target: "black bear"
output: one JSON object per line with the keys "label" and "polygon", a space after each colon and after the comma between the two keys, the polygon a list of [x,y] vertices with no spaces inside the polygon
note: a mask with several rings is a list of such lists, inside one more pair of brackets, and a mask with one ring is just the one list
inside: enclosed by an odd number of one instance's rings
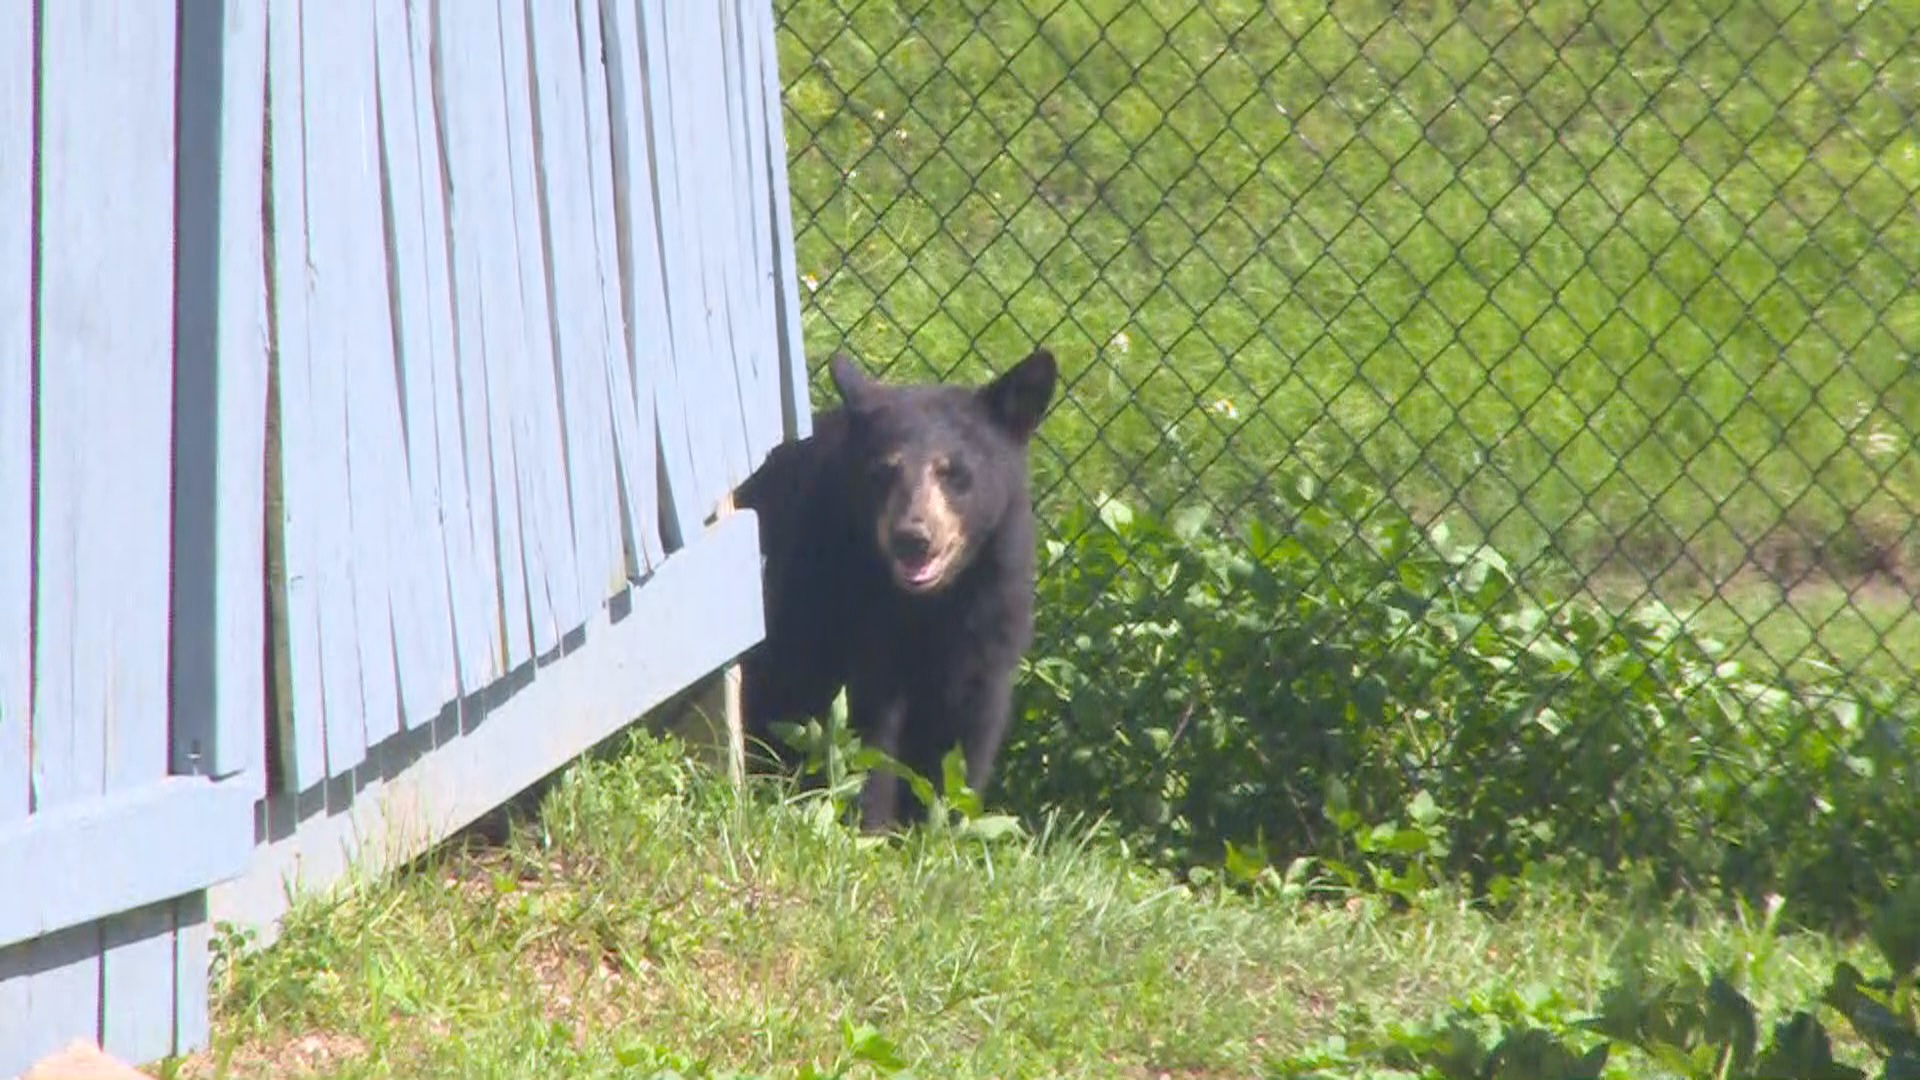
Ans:
{"label": "black bear", "polygon": [[[1012,680],[1033,633],[1035,535],[1027,463],[1029,443],[1052,399],[1058,374],[1053,356],[1042,348],[982,386],[884,384],[868,377],[842,352],[828,362],[842,404],[817,415],[809,438],[781,444],[735,492],[735,505],[756,511],[761,535],[766,634],[741,660],[743,725],[750,741],[778,748],[771,725],[824,715],[842,687],[847,691],[850,725],[865,745],[879,749],[940,786],[942,758],[957,744],[964,750],[968,786],[983,791],[1010,720]],[[860,794],[862,828],[879,831],[901,823],[918,802],[904,782],[876,771]]]}

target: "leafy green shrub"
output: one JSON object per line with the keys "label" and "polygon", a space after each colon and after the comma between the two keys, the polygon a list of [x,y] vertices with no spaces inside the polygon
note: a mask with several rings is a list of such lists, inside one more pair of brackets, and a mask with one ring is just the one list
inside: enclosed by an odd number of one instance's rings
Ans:
{"label": "leafy green shrub", "polygon": [[[1657,982],[1630,968],[1603,993],[1595,1014],[1578,1019],[1564,996],[1546,991],[1522,1000],[1512,995],[1463,1002],[1427,1022],[1389,1024],[1282,1062],[1277,1075],[1308,1077],[1365,1075],[1416,1076],[1438,1080],[1494,1080],[1552,1077],[1564,1080],[1656,1076],[1696,1080],[1890,1080],[1911,1080],[1920,1070],[1920,889],[1910,886],[1889,897],[1876,914],[1872,935],[1888,974],[1870,980],[1848,961],[1837,963],[1819,1000],[1776,1021],[1764,1041],[1759,1010],[1726,973],[1688,970],[1678,979]],[[1878,1062],[1873,1074],[1838,1058],[1828,1020],[1844,1018],[1859,1048]]]}
{"label": "leafy green shrub", "polygon": [[1916,705],[1874,685],[1773,686],[1749,678],[1721,644],[1690,631],[1680,614],[1653,603],[1623,614],[1521,590],[1496,551],[1456,545],[1358,484],[1301,482],[1285,490],[1270,517],[1230,534],[1196,511],[1161,520],[1109,500],[1078,509],[1049,542],[1041,575],[1038,638],[1022,677],[1018,721],[1000,770],[1001,796],[1026,813],[1054,809],[1102,814],[1155,859],[1177,865],[1207,864],[1236,849],[1385,864],[1394,872],[1429,863],[1497,890],[1513,876],[1556,864],[1586,871],[1641,867],[1661,886],[1720,884],[1754,897],[1782,889],[1800,914],[1849,912],[1877,898],[1889,877],[1920,865],[1920,801],[1908,796],[1920,743]]}

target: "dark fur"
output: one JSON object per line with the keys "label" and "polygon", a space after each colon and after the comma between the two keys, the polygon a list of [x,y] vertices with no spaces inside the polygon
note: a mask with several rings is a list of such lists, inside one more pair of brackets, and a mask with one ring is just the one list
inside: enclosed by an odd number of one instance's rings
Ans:
{"label": "dark fur", "polygon": [[[765,572],[766,637],[743,658],[742,706],[748,739],[779,747],[770,725],[825,715],[840,688],[847,689],[850,724],[864,744],[884,751],[940,786],[941,760],[957,743],[964,749],[968,786],[984,791],[1010,720],[1012,678],[1032,635],[1036,543],[1026,464],[1031,437],[1051,401],[1057,377],[1054,358],[1042,349],[982,387],[882,384],[865,378],[842,353],[830,361],[842,405],[816,415],[811,438],[780,445],[736,493],[736,504],[758,513]],[[904,782],[875,773],[861,795],[862,825],[875,830],[899,824],[919,806]],[[940,588],[910,592],[914,574],[928,575],[957,540],[967,547]]]}

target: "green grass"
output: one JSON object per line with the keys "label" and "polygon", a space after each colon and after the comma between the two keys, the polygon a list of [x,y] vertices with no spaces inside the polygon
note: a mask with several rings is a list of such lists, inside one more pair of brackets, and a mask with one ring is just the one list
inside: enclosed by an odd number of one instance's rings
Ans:
{"label": "green grass", "polygon": [[[1920,617],[1916,617],[1914,595],[1904,587],[1887,583],[1816,580],[1790,588],[1748,578],[1722,586],[1714,595],[1702,597],[1683,612],[1688,624],[1703,634],[1735,646],[1734,655],[1762,672],[1777,670],[1805,678],[1835,671],[1877,678],[1894,687],[1911,686],[1920,667]],[[1647,586],[1615,577],[1594,589],[1597,596],[1620,607],[1652,595]]]}
{"label": "green grass", "polygon": [[216,970],[215,1045],[175,1074],[242,1077],[578,1077],[655,1075],[646,1065],[679,1056],[782,1078],[844,1062],[844,1024],[877,1029],[921,1078],[1247,1076],[1335,1037],[1366,1034],[1391,1021],[1421,1020],[1456,998],[1541,1000],[1572,1016],[1590,1008],[1613,963],[1635,957],[1662,975],[1706,963],[1733,970],[1762,1009],[1762,1024],[1815,993],[1842,949],[1819,935],[1771,935],[1716,916],[1685,920],[1543,893],[1497,919],[1437,892],[1417,909],[1394,914],[1376,896],[1331,903],[1179,887],[1084,831],[986,847],[931,833],[871,848],[800,806],[748,802],[680,757],[673,741],[639,737],[626,752],[572,768],[504,844],[436,857],[410,873],[299,904],[270,950],[226,950]]}
{"label": "green grass", "polygon": [[[1496,543],[1516,566],[1602,574],[1611,590],[1651,580],[1669,597],[1727,592],[1726,606],[1785,620],[1757,637],[1789,641],[1804,618],[1788,597],[1743,588],[1790,563],[1845,585],[1872,577],[1910,597],[1920,502],[1920,380],[1919,215],[1920,8],[1900,3],[1497,0],[1488,3],[1284,2],[1144,0],[779,0],[792,184],[809,356],[842,347],[899,375],[980,375],[1044,341],[1063,359],[1070,386],[1045,428],[1039,485],[1054,495],[1135,488],[1158,505],[1201,499],[1236,508],[1293,468],[1366,473],[1405,505]],[[1888,616],[1843,605],[1828,637],[1877,645]],[[1920,618],[1886,636],[1882,668],[1920,667]]]}

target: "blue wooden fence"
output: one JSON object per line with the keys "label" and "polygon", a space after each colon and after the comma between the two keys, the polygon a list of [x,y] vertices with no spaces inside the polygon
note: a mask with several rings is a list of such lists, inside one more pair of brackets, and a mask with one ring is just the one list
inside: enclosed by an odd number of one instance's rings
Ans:
{"label": "blue wooden fence", "polygon": [[25,0],[0,5],[0,1077],[77,1037],[139,1062],[191,1049],[205,1038],[209,925],[223,919],[270,933],[290,894],[416,854],[735,657],[762,633],[753,517],[725,514],[726,493],[779,441],[808,431],[769,0]]}

